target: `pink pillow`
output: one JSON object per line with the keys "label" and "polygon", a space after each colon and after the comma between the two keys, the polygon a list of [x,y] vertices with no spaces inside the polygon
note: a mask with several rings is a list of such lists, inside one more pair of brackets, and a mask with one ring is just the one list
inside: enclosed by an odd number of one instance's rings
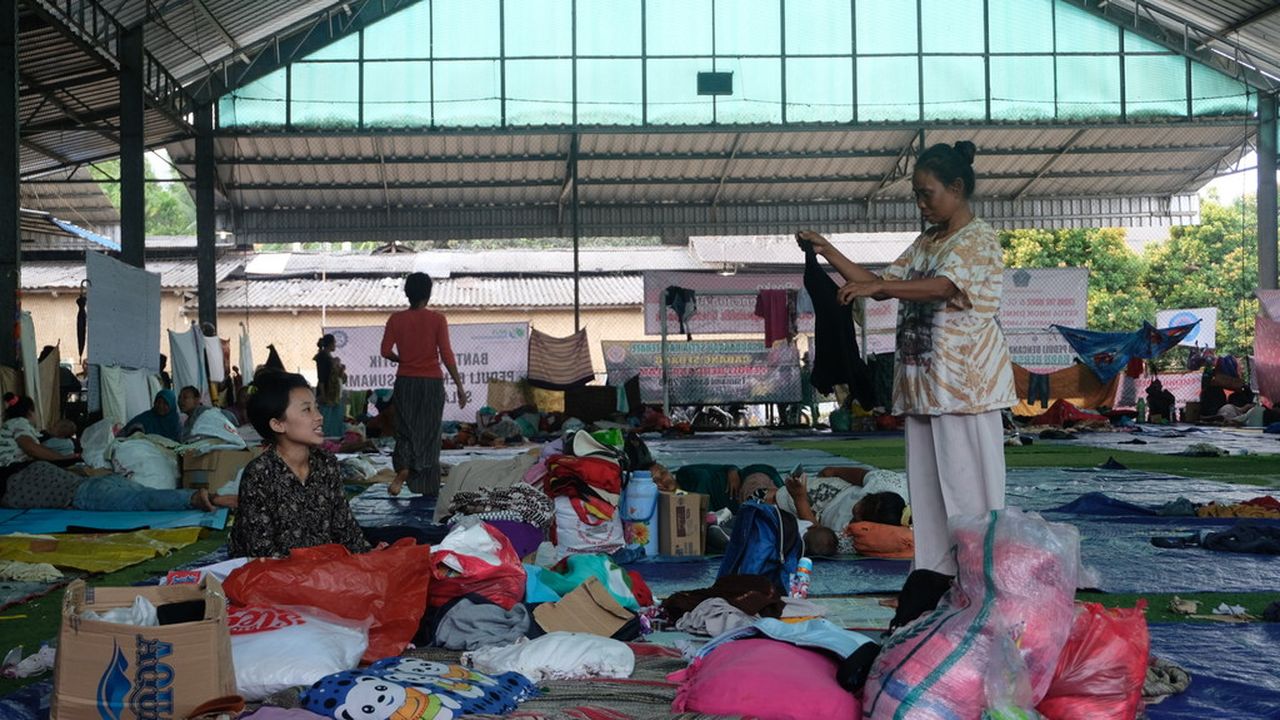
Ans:
{"label": "pink pillow", "polygon": [[696,712],[717,715],[743,716],[768,720],[808,720],[825,717],[858,720],[862,718],[860,702],[836,683],[837,662],[830,656],[820,651],[805,649],[776,640],[755,638],[735,641],[721,646],[686,669],[668,676],[668,680],[681,683],[672,707],[674,712]]}

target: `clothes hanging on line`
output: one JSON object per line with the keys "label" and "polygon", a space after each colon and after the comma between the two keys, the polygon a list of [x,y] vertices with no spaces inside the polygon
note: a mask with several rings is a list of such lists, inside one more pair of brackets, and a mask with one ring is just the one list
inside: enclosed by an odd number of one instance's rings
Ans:
{"label": "clothes hanging on line", "polygon": [[583,329],[568,337],[558,338],[531,328],[529,336],[528,381],[532,386],[550,390],[567,390],[585,385],[594,379],[594,375],[587,332]]}
{"label": "clothes hanging on line", "polygon": [[759,290],[754,314],[765,320],[765,347],[771,347],[779,340],[789,340],[796,335],[796,290]]}
{"label": "clothes hanging on line", "polygon": [[1038,401],[1042,407],[1048,408],[1051,399],[1049,379],[1049,375],[1034,373],[1029,373],[1028,382],[1028,391],[1027,404],[1034,404]]}
{"label": "clothes hanging on line", "polygon": [[694,290],[669,285],[664,292],[664,302],[663,313],[668,307],[675,312],[679,325],[680,332],[685,334],[688,341],[692,341],[690,321],[697,311],[696,302],[696,294]]}

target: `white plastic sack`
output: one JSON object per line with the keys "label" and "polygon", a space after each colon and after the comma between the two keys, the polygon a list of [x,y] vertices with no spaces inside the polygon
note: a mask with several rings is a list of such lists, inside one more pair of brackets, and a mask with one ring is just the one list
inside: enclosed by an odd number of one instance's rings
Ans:
{"label": "white plastic sack", "polygon": [[446,551],[453,551],[442,555],[442,563],[456,572],[464,574],[467,570],[454,553],[476,559],[493,566],[501,565],[499,554],[502,546],[500,542],[493,537],[478,518],[468,516],[459,521],[443,540],[432,548],[432,555]]}
{"label": "white plastic sack", "polygon": [[107,458],[109,450],[115,441],[114,430],[114,424],[111,419],[105,418],[85,428],[81,436],[82,460],[93,468],[107,469],[112,465]]}
{"label": "white plastic sack", "polygon": [[236,676],[237,692],[249,701],[257,701],[290,687],[312,684],[328,675],[357,667],[368,645],[367,626],[355,626],[323,619],[312,613],[303,614],[286,608],[229,608],[228,615],[232,653]]}
{"label": "white plastic sack", "polygon": [[555,514],[555,534],[558,560],[572,554],[601,554],[610,555],[623,547],[625,543],[620,512],[615,512],[613,518],[599,525],[589,525],[582,522],[573,506],[570,497],[558,496],[554,498]]}
{"label": "white plastic sack", "polygon": [[220,448],[232,447],[242,449],[247,447],[245,440],[241,437],[235,424],[228,419],[221,411],[215,408],[210,408],[200,413],[193,424],[190,439],[207,438],[214,438],[225,442]]}
{"label": "white plastic sack", "polygon": [[499,674],[505,672],[516,672],[537,683],[547,680],[561,680],[595,678],[629,678],[635,667],[635,653],[623,642],[588,633],[552,632],[530,641],[524,638],[511,645],[486,648],[463,653],[461,663],[486,674]]}
{"label": "white plastic sack", "polygon": [[151,627],[159,625],[156,607],[146,598],[138,595],[130,607],[109,609],[100,613],[93,610],[88,610],[82,613],[82,619],[142,627]]}
{"label": "white plastic sack", "polygon": [[150,488],[167,490],[178,489],[180,474],[177,454],[144,437],[116,442],[113,451],[113,460],[120,470],[134,481]]}

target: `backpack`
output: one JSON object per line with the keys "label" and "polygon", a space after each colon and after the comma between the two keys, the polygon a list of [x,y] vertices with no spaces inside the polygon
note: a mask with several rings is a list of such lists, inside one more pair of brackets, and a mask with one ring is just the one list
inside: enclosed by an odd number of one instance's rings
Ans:
{"label": "backpack", "polygon": [[804,545],[795,516],[774,506],[755,501],[748,501],[742,504],[734,521],[734,525],[717,578],[729,575],[759,575],[769,578],[785,595],[789,592],[790,578],[804,552]]}

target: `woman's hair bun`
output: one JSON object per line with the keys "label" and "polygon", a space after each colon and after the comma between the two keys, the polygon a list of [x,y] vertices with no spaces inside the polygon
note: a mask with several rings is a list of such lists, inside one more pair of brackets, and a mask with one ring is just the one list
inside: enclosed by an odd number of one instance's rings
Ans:
{"label": "woman's hair bun", "polygon": [[976,154],[976,147],[973,142],[966,140],[962,140],[954,143],[953,148],[955,151],[967,164],[972,165]]}

